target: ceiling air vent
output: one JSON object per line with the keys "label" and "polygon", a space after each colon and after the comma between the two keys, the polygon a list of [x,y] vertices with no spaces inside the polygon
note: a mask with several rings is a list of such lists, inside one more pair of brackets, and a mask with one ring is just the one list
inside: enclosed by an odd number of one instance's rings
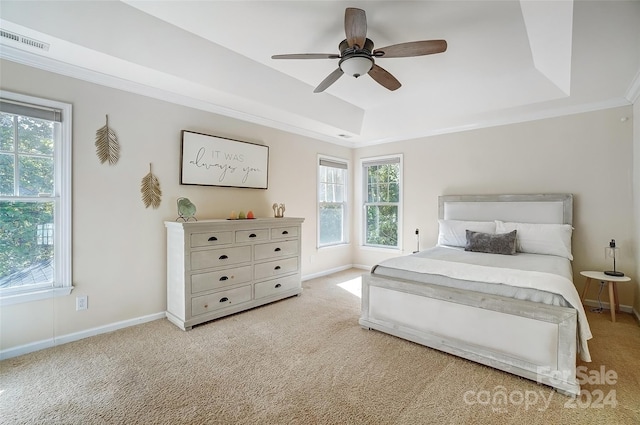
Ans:
{"label": "ceiling air vent", "polygon": [[50,46],[49,44],[27,37],[17,34],[0,28],[0,36],[2,39],[6,39],[33,47],[41,50],[48,51]]}

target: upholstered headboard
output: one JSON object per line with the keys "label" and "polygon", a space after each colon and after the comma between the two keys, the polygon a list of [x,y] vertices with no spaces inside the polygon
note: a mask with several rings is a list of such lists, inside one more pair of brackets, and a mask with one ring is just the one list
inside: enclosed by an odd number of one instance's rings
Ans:
{"label": "upholstered headboard", "polygon": [[572,224],[573,212],[573,194],[534,194],[532,195],[447,195],[439,197],[439,218],[449,220],[484,221],[498,220],[523,223]]}

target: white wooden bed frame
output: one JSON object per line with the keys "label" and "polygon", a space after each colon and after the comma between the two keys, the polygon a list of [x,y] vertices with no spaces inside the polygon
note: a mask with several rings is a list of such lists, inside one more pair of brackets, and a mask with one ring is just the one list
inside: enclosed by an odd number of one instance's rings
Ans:
{"label": "white wooden bed frame", "polygon": [[[452,288],[375,275],[373,273],[364,275],[362,281],[362,310],[359,322],[362,327],[380,331],[554,387],[561,393],[574,396],[580,393],[580,386],[576,379],[577,329],[577,313],[575,309],[548,305]],[[572,194],[544,194],[540,195],[483,195],[439,196],[439,215],[441,219],[488,221],[494,220],[535,223],[572,223]]]}

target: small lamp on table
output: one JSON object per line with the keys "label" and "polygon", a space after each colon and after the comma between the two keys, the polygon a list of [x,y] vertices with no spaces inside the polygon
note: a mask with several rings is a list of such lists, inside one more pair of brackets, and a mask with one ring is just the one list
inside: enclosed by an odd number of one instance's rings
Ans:
{"label": "small lamp on table", "polygon": [[611,239],[609,246],[605,248],[605,257],[613,259],[613,270],[609,271],[604,271],[604,274],[611,276],[621,277],[625,274],[616,270],[616,259],[617,253],[619,249],[616,245],[615,239]]}

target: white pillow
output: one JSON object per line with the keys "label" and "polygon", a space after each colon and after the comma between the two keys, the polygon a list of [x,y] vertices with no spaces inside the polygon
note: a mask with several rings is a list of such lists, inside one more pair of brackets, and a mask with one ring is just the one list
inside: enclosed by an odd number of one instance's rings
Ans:
{"label": "white pillow", "polygon": [[521,223],[496,221],[496,233],[506,233],[517,230],[517,251],[527,253],[553,255],[567,258],[573,260],[571,249],[571,240],[573,227],[567,224],[543,224]]}
{"label": "white pillow", "polygon": [[466,230],[477,232],[496,234],[496,223],[492,221],[472,221],[448,220],[438,219],[439,226],[438,245],[443,245],[459,247],[464,247],[466,244]]}

